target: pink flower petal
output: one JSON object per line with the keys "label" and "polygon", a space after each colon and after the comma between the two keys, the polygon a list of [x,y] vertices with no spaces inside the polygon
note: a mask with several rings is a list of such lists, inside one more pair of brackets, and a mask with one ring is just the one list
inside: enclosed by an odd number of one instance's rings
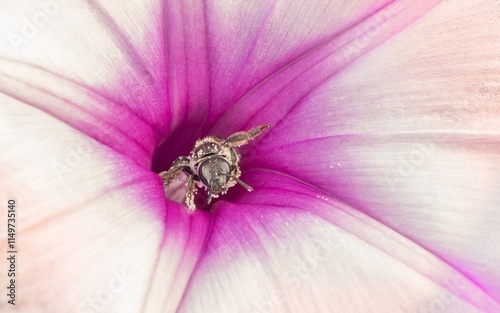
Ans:
{"label": "pink flower petal", "polygon": [[[209,215],[201,213],[194,215],[187,213],[185,206],[165,200],[161,180],[158,176],[134,161],[82,134],[51,116],[0,94],[0,133],[4,149],[0,157],[0,187],[5,205],[9,196],[17,199],[16,234],[17,264],[16,273],[17,299],[15,307],[4,301],[0,302],[0,312],[12,312],[12,308],[20,308],[22,312],[140,312],[144,306],[154,304],[158,307],[166,301],[166,308],[177,305],[201,251],[210,225]],[[6,260],[7,235],[3,230],[0,237],[2,263]],[[0,279],[3,286],[7,286],[5,272]],[[2,218],[2,224],[7,225],[6,214]]]}
{"label": "pink flower petal", "polygon": [[450,312],[498,312],[500,305],[472,281],[445,262],[386,226],[318,190],[296,180],[274,172],[254,171],[245,175],[248,182],[256,188],[252,194],[246,193],[231,202],[219,201],[216,205],[216,215],[206,250],[196,269],[180,308],[179,312],[202,312],[206,310],[237,312],[426,312],[438,309]]}
{"label": "pink flower petal", "polygon": [[500,72],[498,37],[492,30],[500,25],[494,17],[496,5],[488,2],[481,5],[457,1],[441,4],[415,24],[358,61],[350,68],[323,83],[298,102],[295,107],[253,150],[249,167],[263,167],[289,174],[323,190],[328,195],[351,205],[409,238],[453,266],[500,303],[500,247],[498,243],[500,216],[498,195],[500,154],[499,146],[500,132],[499,79]]}
{"label": "pink flower petal", "polygon": [[[438,305],[449,311],[499,312],[498,223],[496,188],[498,159],[495,92],[481,90],[495,87],[498,49],[490,43],[495,28],[483,16],[495,13],[493,4],[446,3],[426,13],[438,2],[376,1],[365,4],[307,3],[267,2],[262,5],[244,2],[233,7],[223,2],[169,2],[165,13],[158,2],[145,3],[90,2],[86,9],[70,4],[56,8],[19,3],[0,5],[3,43],[0,47],[0,81],[2,130],[2,144],[12,148],[0,156],[1,189],[18,198],[23,216],[19,231],[24,267],[20,267],[20,283],[26,286],[23,306],[54,312],[82,310],[95,299],[109,311],[201,311],[212,310],[340,311],[425,312]],[[154,162],[159,169],[190,148],[194,139],[208,132],[221,135],[271,121],[277,125],[246,157],[246,168],[262,167],[296,177],[261,171],[245,172],[245,179],[257,189],[251,194],[235,192],[217,203],[213,227],[209,213],[186,214],[183,206],[164,199],[160,179],[148,170],[154,149],[168,133],[168,139],[155,157],[166,163]],[[9,42],[9,34],[23,31],[24,18],[40,18],[41,12],[50,17],[22,47]],[[127,277],[123,291],[113,293],[118,274]],[[465,103],[466,95],[476,93],[491,99]]]}
{"label": "pink flower petal", "polygon": [[[363,2],[345,2],[316,0],[307,2],[301,1],[264,1],[252,3],[242,0],[232,2],[212,1],[205,8],[209,20],[207,32],[211,41],[209,56],[211,66],[211,107],[206,125],[211,127],[231,105],[244,106],[248,105],[238,101],[247,93],[268,78],[287,68],[297,60],[329,42],[376,12],[383,9],[391,1],[381,0],[371,0]],[[251,110],[247,107],[245,113],[241,118],[246,118]],[[227,125],[220,125],[221,129],[226,129]],[[258,105],[254,102],[253,109],[257,109]]]}
{"label": "pink flower petal", "polygon": [[[305,97],[314,89],[346,69],[356,60],[374,49],[424,15],[440,1],[435,0],[426,2],[402,1],[394,1],[377,10],[369,9],[370,14],[361,18],[353,18],[351,23],[338,30],[327,28],[322,40],[304,50],[295,58],[286,59],[286,63],[264,77],[258,85],[252,87],[244,97],[240,99],[226,111],[211,131],[225,135],[233,129],[249,128],[256,124],[277,123],[286,117],[289,112]],[[272,54],[279,46],[270,48]],[[296,15],[301,15],[302,11],[297,11]],[[340,13],[332,16],[344,15]]]}
{"label": "pink flower petal", "polygon": [[20,1],[0,4],[1,35],[0,54],[0,91],[47,112],[97,140],[149,167],[153,151],[170,125],[164,73],[165,65],[162,32],[163,24],[159,1],[124,3],[113,1],[95,1],[72,4],[56,0],[38,1]]}
{"label": "pink flower petal", "polygon": [[[439,1],[435,0],[422,4],[409,1],[392,1],[375,0],[361,3],[326,1],[303,2],[291,1],[264,1],[250,4],[245,1],[230,2],[218,1],[206,2],[177,0],[168,3],[166,36],[168,77],[170,102],[177,125],[165,142],[156,152],[153,170],[158,171],[165,170],[177,156],[187,154],[195,140],[206,135],[226,136],[233,132],[253,127],[258,124],[274,123],[283,117],[297,101],[321,81],[335,73],[350,62],[417,19]],[[367,45],[364,34],[379,28],[382,22],[383,35]],[[354,39],[356,46],[349,45]]]}

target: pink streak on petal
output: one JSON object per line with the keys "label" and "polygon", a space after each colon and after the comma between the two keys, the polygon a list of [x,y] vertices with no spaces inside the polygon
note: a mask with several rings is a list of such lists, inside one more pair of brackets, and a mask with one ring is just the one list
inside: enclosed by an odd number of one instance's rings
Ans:
{"label": "pink streak on petal", "polygon": [[130,111],[126,104],[118,104],[100,96],[87,88],[44,70],[4,59],[0,61],[0,91],[44,111],[102,143],[131,158],[146,167],[150,167],[151,157],[158,141],[157,134],[151,129],[151,125],[141,118]]}
{"label": "pink streak on petal", "polygon": [[336,36],[386,5],[389,1],[340,2],[339,1],[264,1],[258,2],[234,1],[230,4],[219,1],[208,1],[207,14],[210,18],[209,31],[212,44],[210,56],[211,70],[211,109],[204,129],[210,129],[225,111],[253,88],[303,55],[308,53],[329,39]]}
{"label": "pink streak on petal", "polygon": [[209,48],[208,43],[210,39],[206,22],[205,10],[203,1],[186,1],[174,0],[167,1],[165,38],[166,42],[166,58],[167,66],[166,73],[168,84],[169,96],[168,100],[172,122],[167,139],[155,153],[153,170],[158,171],[167,169],[173,160],[180,155],[186,155],[192,147],[194,141],[200,137],[201,127],[211,107],[210,102],[209,78],[210,65],[208,61]]}
{"label": "pink streak on petal", "polygon": [[154,274],[151,277],[151,282],[145,301],[144,312],[157,312],[160,310],[167,312],[173,312],[177,307],[200,257],[203,253],[205,242],[209,235],[212,218],[212,214],[202,211],[198,211],[194,214],[188,211],[187,207],[183,204],[167,201],[167,210],[165,222],[165,235],[161,247],[161,252],[156,262]]}
{"label": "pink streak on petal", "polygon": [[226,135],[230,129],[245,129],[257,124],[277,123],[304,97],[312,90],[326,80],[342,71],[351,63],[402,30],[423,15],[440,1],[429,1],[424,3],[415,3],[411,1],[395,1],[340,34],[328,38],[268,78],[241,99],[224,114],[211,131]]}

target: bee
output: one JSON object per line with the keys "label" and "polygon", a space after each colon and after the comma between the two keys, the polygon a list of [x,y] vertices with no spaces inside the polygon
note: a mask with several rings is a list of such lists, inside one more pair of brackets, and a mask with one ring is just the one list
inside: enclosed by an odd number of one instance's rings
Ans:
{"label": "bee", "polygon": [[159,173],[166,189],[182,171],[188,175],[186,199],[186,204],[191,211],[197,210],[194,201],[197,188],[205,188],[208,192],[208,196],[207,203],[210,204],[213,198],[218,198],[220,194],[225,195],[228,189],[238,184],[242,186],[250,192],[254,189],[239,179],[241,173],[239,162],[241,157],[238,153],[237,148],[246,144],[272,125],[261,125],[246,132],[242,131],[234,133],[225,139],[214,136],[210,136],[197,140],[193,148],[188,156],[181,156],[176,159],[168,170]]}

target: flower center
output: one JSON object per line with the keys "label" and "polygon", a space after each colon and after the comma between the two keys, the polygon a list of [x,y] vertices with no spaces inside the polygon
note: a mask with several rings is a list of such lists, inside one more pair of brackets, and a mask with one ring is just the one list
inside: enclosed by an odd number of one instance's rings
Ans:
{"label": "flower center", "polygon": [[[172,200],[180,202],[184,198],[188,208],[193,211],[198,209],[210,210],[210,205],[213,198],[218,198],[220,194],[225,194],[229,188],[239,184],[249,191],[254,190],[240,179],[241,171],[239,166],[240,156],[238,152],[238,148],[258,136],[271,125],[263,125],[250,130],[246,132],[242,131],[234,133],[225,139],[214,136],[210,136],[197,140],[194,146],[187,155],[177,157],[167,170],[159,171],[159,176],[163,179],[166,197]],[[182,196],[182,186],[185,185],[185,197]],[[156,152],[154,160],[161,159]],[[153,161],[153,169],[156,165]]]}

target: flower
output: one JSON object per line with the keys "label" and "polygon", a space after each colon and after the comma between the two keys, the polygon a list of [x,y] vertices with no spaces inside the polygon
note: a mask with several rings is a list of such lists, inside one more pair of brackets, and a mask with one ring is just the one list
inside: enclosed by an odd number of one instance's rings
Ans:
{"label": "flower", "polygon": [[[1,142],[0,171],[4,202],[16,199],[16,224],[14,277],[1,276],[14,292],[15,308],[24,312],[500,312],[498,162],[498,85],[498,9],[495,2],[439,1],[300,2],[294,1],[155,1],[135,2],[46,0],[9,2],[0,5],[1,28],[0,63]],[[189,213],[183,204],[165,198],[158,172],[167,168],[175,157],[188,153],[197,138],[210,134],[222,136],[269,122],[275,125],[257,142],[243,152],[243,179],[255,188],[251,194],[235,186],[226,197],[217,199],[212,212]],[[12,297],[3,296],[0,311],[13,312]],[[4,231],[0,238],[4,260],[11,255],[5,248],[9,242]]]}

